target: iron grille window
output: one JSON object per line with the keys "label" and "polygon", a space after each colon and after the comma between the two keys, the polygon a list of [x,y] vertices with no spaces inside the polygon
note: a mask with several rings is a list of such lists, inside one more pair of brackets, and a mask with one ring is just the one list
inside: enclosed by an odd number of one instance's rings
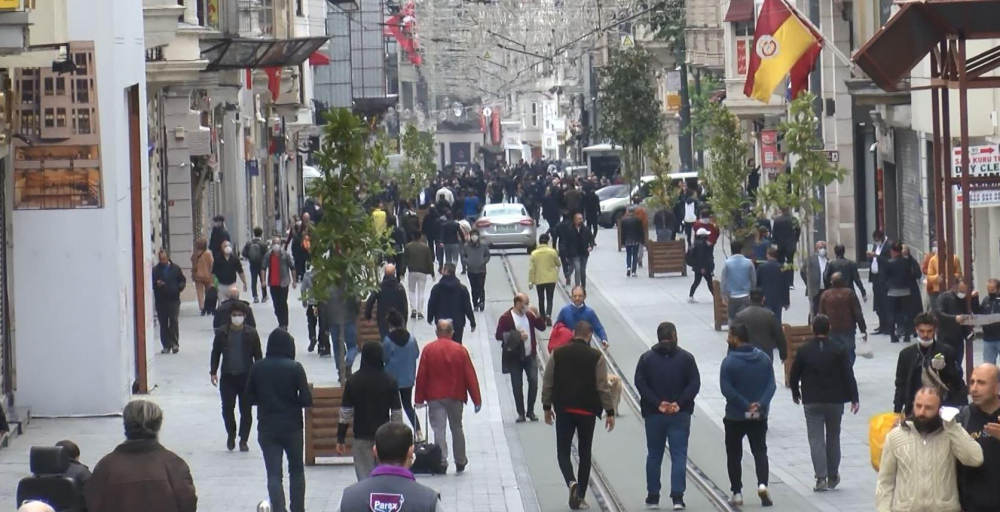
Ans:
{"label": "iron grille window", "polygon": [[239,0],[238,6],[240,25],[240,34],[246,36],[253,37],[274,36],[274,13],[273,0]]}

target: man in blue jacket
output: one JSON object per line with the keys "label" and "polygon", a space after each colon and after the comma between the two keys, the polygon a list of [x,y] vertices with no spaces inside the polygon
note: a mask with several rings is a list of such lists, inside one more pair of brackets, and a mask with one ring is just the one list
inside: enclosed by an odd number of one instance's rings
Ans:
{"label": "man in blue jacket", "polygon": [[766,442],[768,408],[776,387],[771,361],[764,352],[749,344],[749,333],[746,325],[738,324],[730,327],[727,342],[731,349],[720,367],[720,389],[726,400],[724,423],[728,473],[733,494],[729,504],[743,506],[742,487],[742,472],[743,438],[748,437],[754,459],[758,485],[758,494],[764,507],[773,504],[767,488],[769,472]]}
{"label": "man in blue jacket", "polygon": [[593,327],[593,331],[600,339],[605,349],[608,345],[608,337],[603,327],[594,310],[585,304],[586,292],[582,286],[576,286],[572,291],[571,296],[572,302],[563,307],[560,311],[557,318],[557,323],[562,322],[569,330],[575,330],[576,324],[581,320],[586,321]]}
{"label": "man in blue jacket", "polygon": [[677,329],[672,322],[662,322],[657,329],[658,343],[640,357],[637,367],[634,381],[641,398],[641,411],[644,418],[647,443],[647,455],[646,470],[648,495],[645,503],[648,507],[658,506],[661,487],[661,468],[665,445],[669,440],[671,463],[671,498],[675,509],[682,509],[686,506],[683,497],[686,487],[686,462],[691,416],[694,410],[694,400],[700,388],[700,376],[694,356],[678,347]]}

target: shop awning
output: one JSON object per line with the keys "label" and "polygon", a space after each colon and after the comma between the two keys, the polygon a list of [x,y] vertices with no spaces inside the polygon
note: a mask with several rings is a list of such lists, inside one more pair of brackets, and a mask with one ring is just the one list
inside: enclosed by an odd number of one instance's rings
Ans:
{"label": "shop awning", "polygon": [[754,5],[753,0],[731,0],[728,10],[724,19],[725,22],[730,22],[734,23],[739,22],[749,22],[754,20]]}
{"label": "shop awning", "polygon": [[[964,35],[968,40],[993,38],[1000,35],[1000,2],[988,0],[925,0],[921,2],[902,3],[899,10],[875,36],[856,52],[852,60],[882,89],[891,91],[899,89],[899,85],[938,43],[949,36]],[[970,67],[975,59],[970,55]]]}
{"label": "shop awning", "polygon": [[255,69],[294,66],[300,65],[317,51],[329,39],[325,37],[306,37],[308,38],[276,39],[228,38],[219,40],[212,46],[202,52],[202,56],[210,62],[205,71],[212,71],[234,69]]}
{"label": "shop awning", "polygon": [[330,60],[329,56],[320,51],[316,51],[308,58],[310,66],[316,67],[319,66],[326,66],[330,64]]}

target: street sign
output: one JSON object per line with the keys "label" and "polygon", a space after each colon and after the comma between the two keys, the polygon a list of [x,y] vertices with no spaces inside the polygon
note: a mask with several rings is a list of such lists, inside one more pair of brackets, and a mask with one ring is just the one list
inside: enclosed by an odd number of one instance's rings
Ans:
{"label": "street sign", "polygon": [[487,118],[491,117],[493,112],[492,108],[488,107],[485,107],[482,112],[483,116]]}
{"label": "street sign", "polygon": [[678,93],[670,92],[666,94],[667,106],[668,111],[672,112],[676,112],[680,110],[681,104],[680,94]]}
{"label": "street sign", "polygon": [[681,80],[679,71],[670,71],[666,73],[666,86],[667,90],[673,92],[680,91],[681,87]]}
{"label": "street sign", "polygon": [[839,150],[824,150],[826,158],[829,163],[839,163],[840,159]]}
{"label": "street sign", "polygon": [[0,10],[6,11],[13,10],[19,10],[21,7],[21,0],[0,0]]}
{"label": "street sign", "polygon": [[624,34],[621,38],[621,47],[623,48],[630,49],[635,47],[635,43],[633,37],[628,34]]}

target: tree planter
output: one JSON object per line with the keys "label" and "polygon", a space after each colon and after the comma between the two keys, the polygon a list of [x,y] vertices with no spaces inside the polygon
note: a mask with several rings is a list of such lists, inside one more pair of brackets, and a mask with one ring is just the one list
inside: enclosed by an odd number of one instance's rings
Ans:
{"label": "tree planter", "polygon": [[335,457],[334,464],[353,464],[352,448],[353,444],[353,428],[349,428],[347,437],[345,442],[347,449],[344,456],[340,456],[336,451],[340,412],[343,396],[343,387],[325,387],[317,388],[310,385],[313,399],[313,406],[305,409],[305,433],[304,442],[305,462],[306,466],[315,466],[317,457]]}
{"label": "tree planter", "polygon": [[685,240],[680,240],[656,242],[651,240],[646,243],[647,254],[648,254],[646,265],[649,277],[653,277],[657,274],[668,273],[680,273],[681,276],[687,276],[687,266],[685,262]]}
{"label": "tree planter", "polygon": [[786,339],[786,350],[787,356],[784,362],[785,388],[790,387],[790,376],[792,367],[798,349],[810,341],[814,336],[811,326],[792,326],[788,324],[783,324],[782,328]]}
{"label": "tree planter", "polygon": [[728,326],[728,313],[727,306],[723,304],[722,297],[721,284],[719,280],[713,280],[712,284],[714,292],[713,297],[713,306],[715,325],[715,330],[721,331],[723,326]]}

